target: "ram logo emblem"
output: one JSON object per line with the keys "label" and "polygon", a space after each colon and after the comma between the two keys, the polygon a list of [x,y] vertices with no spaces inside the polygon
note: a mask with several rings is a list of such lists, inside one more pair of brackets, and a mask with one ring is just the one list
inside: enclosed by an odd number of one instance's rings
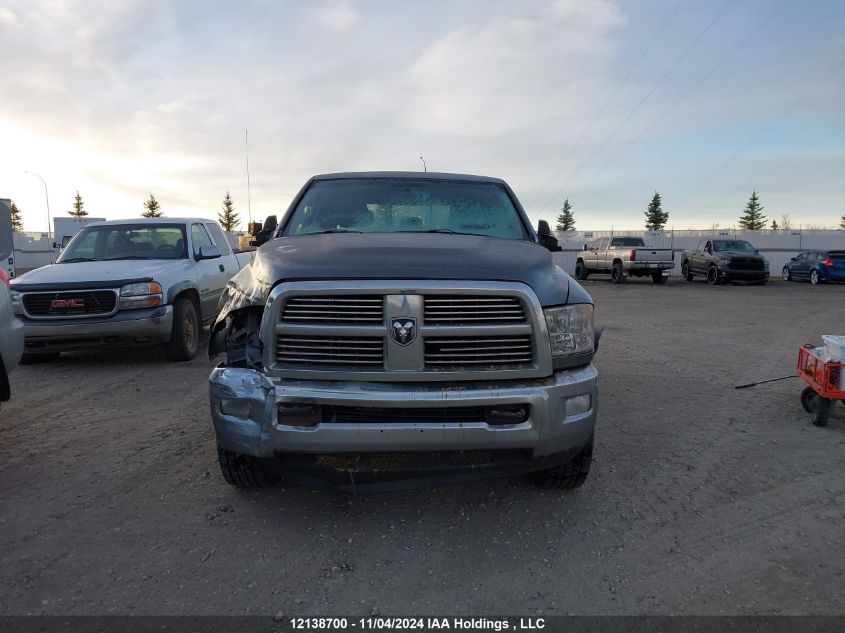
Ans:
{"label": "ram logo emblem", "polygon": [[416,324],[414,318],[404,317],[400,317],[392,320],[391,334],[394,341],[400,345],[404,346],[409,344],[416,338]]}

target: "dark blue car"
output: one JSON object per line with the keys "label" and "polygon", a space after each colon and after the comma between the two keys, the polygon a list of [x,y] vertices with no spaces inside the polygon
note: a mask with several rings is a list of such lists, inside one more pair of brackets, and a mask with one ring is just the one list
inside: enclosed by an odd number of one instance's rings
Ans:
{"label": "dark blue car", "polygon": [[803,251],[789,261],[784,267],[782,273],[783,279],[788,281],[795,280],[807,280],[814,285],[826,281],[838,281],[845,282],[845,251]]}

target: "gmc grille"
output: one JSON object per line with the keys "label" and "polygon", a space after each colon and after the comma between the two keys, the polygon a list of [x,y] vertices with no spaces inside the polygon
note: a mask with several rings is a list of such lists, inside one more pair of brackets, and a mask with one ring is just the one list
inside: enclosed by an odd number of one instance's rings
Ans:
{"label": "gmc grille", "polygon": [[96,315],[111,314],[116,308],[116,293],[112,290],[96,290],[84,291],[63,291],[36,293],[24,293],[22,299],[24,308],[27,314],[34,317],[52,317]]}

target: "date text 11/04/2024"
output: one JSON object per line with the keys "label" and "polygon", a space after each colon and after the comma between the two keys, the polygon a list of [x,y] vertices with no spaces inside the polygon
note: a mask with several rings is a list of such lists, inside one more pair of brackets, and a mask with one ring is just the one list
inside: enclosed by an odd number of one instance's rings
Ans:
{"label": "date text 11/04/2024", "polygon": [[477,631],[540,630],[545,628],[546,623],[544,618],[523,617],[511,619],[470,618],[456,617],[372,617],[350,618],[334,617],[330,618],[310,617],[295,617],[288,620],[292,630],[314,631],[347,630],[351,629],[370,630],[444,630]]}

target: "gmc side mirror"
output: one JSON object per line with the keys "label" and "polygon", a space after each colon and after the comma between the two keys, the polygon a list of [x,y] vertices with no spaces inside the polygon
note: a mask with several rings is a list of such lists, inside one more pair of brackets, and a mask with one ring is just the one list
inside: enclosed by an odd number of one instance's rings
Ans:
{"label": "gmc side mirror", "polygon": [[221,252],[219,248],[215,245],[205,245],[201,246],[199,254],[194,258],[198,261],[202,260],[220,258],[221,256]]}

